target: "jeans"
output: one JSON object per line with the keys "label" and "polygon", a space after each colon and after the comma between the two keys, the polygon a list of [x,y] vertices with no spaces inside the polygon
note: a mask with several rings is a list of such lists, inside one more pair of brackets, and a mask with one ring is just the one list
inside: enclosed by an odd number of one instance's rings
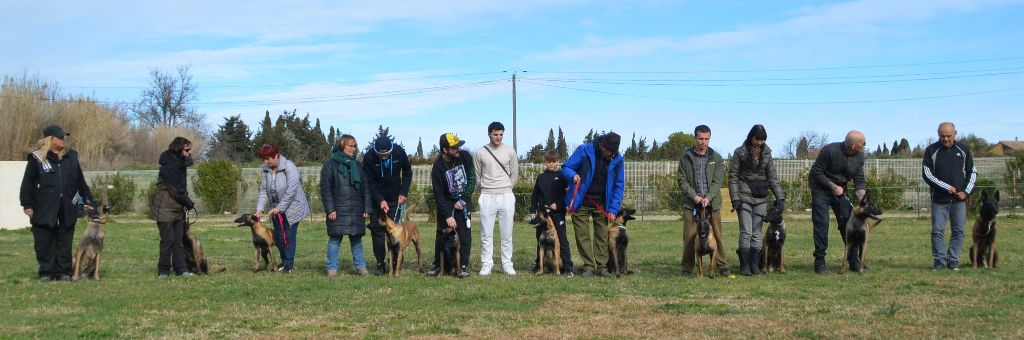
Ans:
{"label": "jeans", "polygon": [[813,235],[813,240],[815,248],[813,254],[816,261],[823,261],[828,247],[828,239],[829,209],[831,208],[835,215],[838,223],[837,227],[845,242],[845,226],[851,215],[852,206],[848,199],[845,195],[841,196],[836,196],[829,193],[812,193],[811,205],[812,211]]}
{"label": "jeans", "polygon": [[[966,221],[966,202],[960,201],[948,203],[931,203],[931,217],[932,225],[931,234],[932,254],[934,262],[933,266],[947,266],[951,268],[957,266],[963,243],[964,228]],[[944,238],[944,233],[947,220],[951,223],[951,234],[949,244],[947,248]]]}
{"label": "jeans", "polygon": [[502,267],[507,271],[513,267],[512,257],[513,249],[513,230],[515,206],[515,195],[511,192],[498,194],[481,194],[478,201],[480,209],[479,213],[481,224],[481,254],[482,270],[486,271],[493,267],[493,239],[494,225],[496,217],[499,224],[501,241],[500,254]]}
{"label": "jeans", "polygon": [[[337,271],[339,267],[339,252],[342,241],[342,237],[329,237],[327,245],[326,265],[328,271]],[[351,235],[349,236],[353,260],[353,267],[357,270],[366,268],[362,243],[362,235]]]}
{"label": "jeans", "polygon": [[743,202],[739,211],[737,211],[739,222],[739,249],[751,248],[762,249],[762,233],[763,219],[767,211],[768,204],[766,202],[755,205]]}
{"label": "jeans", "polygon": [[281,257],[281,262],[280,266],[287,270],[294,268],[294,260],[296,248],[298,221],[290,225],[287,216],[283,213],[279,213],[269,217],[274,227],[274,240]]}

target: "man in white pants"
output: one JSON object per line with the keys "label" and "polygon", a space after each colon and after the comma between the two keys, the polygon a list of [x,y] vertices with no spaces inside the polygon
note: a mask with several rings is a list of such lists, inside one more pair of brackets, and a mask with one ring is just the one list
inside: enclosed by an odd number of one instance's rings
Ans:
{"label": "man in white pants", "polygon": [[489,143],[477,150],[473,157],[474,166],[477,170],[477,182],[481,192],[478,203],[481,225],[481,255],[482,267],[479,275],[484,276],[490,275],[493,265],[493,236],[495,218],[499,223],[501,243],[500,252],[502,268],[506,275],[516,275],[512,262],[513,246],[513,229],[515,206],[515,198],[513,189],[518,179],[518,157],[516,151],[511,147],[502,143],[505,128],[501,122],[492,122],[488,127]]}

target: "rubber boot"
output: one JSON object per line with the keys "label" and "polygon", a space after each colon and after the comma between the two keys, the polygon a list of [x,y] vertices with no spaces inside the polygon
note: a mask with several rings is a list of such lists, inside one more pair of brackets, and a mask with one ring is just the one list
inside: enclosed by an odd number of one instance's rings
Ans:
{"label": "rubber boot", "polygon": [[752,276],[751,265],[749,258],[750,248],[738,248],[737,252],[740,262],[740,274],[744,276]]}
{"label": "rubber boot", "polygon": [[749,252],[748,262],[750,263],[750,267],[752,275],[760,275],[764,274],[760,269],[761,258],[762,256],[761,252],[762,248],[751,248]]}

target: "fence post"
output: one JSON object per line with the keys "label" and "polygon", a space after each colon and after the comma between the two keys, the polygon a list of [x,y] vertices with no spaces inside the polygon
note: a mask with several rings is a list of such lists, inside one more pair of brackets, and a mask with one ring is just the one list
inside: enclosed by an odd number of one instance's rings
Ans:
{"label": "fence post", "polygon": [[237,181],[239,182],[236,182],[236,209],[235,213],[239,215],[242,211],[242,204],[241,200],[242,194],[242,185],[241,181]]}

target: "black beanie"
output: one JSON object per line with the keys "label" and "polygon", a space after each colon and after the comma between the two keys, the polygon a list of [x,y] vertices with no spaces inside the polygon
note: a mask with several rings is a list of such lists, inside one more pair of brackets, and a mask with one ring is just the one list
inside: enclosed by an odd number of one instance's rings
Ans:
{"label": "black beanie", "polygon": [[613,132],[609,132],[601,138],[599,145],[605,149],[612,152],[614,154],[618,154],[621,137],[617,133]]}

